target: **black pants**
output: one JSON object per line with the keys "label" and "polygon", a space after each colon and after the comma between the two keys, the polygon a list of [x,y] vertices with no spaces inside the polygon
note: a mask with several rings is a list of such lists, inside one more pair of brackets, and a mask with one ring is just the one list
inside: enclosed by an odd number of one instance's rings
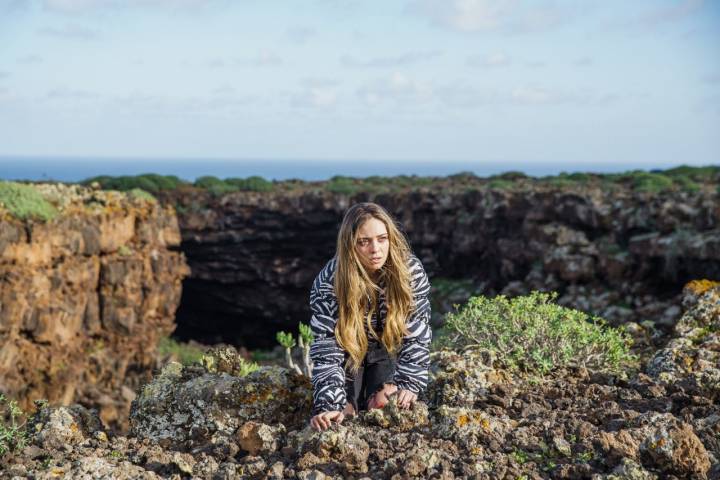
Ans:
{"label": "black pants", "polygon": [[353,406],[356,412],[363,410],[367,410],[367,402],[372,395],[382,388],[383,384],[391,382],[395,371],[395,362],[391,357],[383,345],[380,343],[369,347],[364,360],[355,376],[354,381],[347,382],[345,387],[347,399]]}

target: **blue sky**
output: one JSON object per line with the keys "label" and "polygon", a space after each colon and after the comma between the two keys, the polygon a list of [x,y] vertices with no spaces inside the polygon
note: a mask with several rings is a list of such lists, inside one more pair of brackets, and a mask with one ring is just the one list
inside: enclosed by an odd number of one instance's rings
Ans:
{"label": "blue sky", "polygon": [[506,162],[510,164],[562,163],[580,170],[584,165],[617,164],[657,166],[720,163],[720,1],[654,1],[387,0],[383,1],[343,0],[0,0],[0,157],[13,155],[168,158],[220,158]]}

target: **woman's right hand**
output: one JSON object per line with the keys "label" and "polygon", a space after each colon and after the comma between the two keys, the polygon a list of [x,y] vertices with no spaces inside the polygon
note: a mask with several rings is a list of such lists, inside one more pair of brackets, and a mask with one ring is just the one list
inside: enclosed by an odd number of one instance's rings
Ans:
{"label": "woman's right hand", "polygon": [[318,431],[322,431],[330,427],[333,421],[340,424],[345,417],[344,413],[340,411],[326,411],[318,414],[311,418],[310,423],[312,428]]}

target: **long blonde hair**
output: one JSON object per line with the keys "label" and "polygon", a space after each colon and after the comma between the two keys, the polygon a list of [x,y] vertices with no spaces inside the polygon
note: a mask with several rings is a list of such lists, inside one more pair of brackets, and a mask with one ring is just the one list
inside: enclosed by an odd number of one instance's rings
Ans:
{"label": "long blonde hair", "polygon": [[[357,372],[364,358],[368,348],[368,338],[364,325],[372,337],[380,341],[391,355],[395,356],[403,338],[407,333],[406,320],[414,308],[411,278],[408,263],[410,248],[406,239],[386,210],[374,203],[366,202],[353,205],[346,212],[338,234],[336,254],[336,268],[334,280],[334,286],[339,308],[339,319],[335,328],[335,335],[338,343],[350,356],[348,365],[351,371]],[[381,339],[371,326],[371,317],[378,308],[378,298],[381,288],[370,276],[361,262],[356,249],[360,227],[371,217],[383,222],[388,232],[389,248],[387,259],[379,274],[378,280],[385,279],[385,294],[387,313]]]}

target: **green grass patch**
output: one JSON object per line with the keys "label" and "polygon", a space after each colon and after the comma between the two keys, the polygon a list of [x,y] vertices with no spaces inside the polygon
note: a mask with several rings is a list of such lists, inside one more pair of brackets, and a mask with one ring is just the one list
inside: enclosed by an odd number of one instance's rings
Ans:
{"label": "green grass patch", "polygon": [[455,312],[448,313],[437,346],[458,349],[474,346],[489,350],[495,354],[499,366],[518,372],[543,375],[555,369],[570,366],[583,366],[596,371],[618,372],[636,360],[630,352],[631,338],[621,329],[613,329],[601,318],[555,304],[556,293],[531,292],[531,294],[510,299],[502,295],[492,298],[481,296],[471,297],[468,302]]}
{"label": "green grass patch", "polygon": [[188,366],[199,362],[205,353],[201,348],[184,343],[179,342],[172,338],[168,337],[164,337],[160,339],[158,346],[158,351],[161,356],[169,355],[175,357],[183,365]]}
{"label": "green grass patch", "polygon": [[57,216],[58,212],[54,206],[46,200],[43,197],[35,188],[30,185],[14,182],[0,181],[0,204],[9,211],[11,215],[21,220],[34,219],[45,221],[49,221]]}

